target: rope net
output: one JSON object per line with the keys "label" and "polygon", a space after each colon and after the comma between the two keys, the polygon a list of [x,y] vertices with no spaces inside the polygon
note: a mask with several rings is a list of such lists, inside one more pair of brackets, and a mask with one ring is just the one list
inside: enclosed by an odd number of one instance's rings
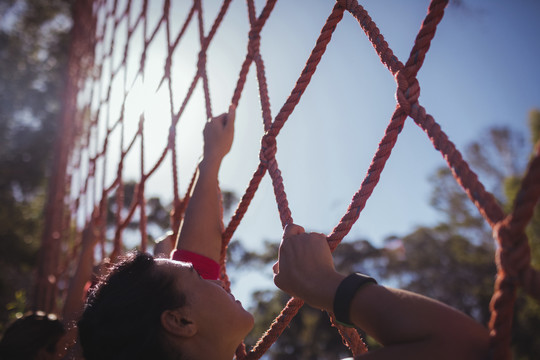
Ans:
{"label": "rope net", "polygon": [[[123,235],[134,219],[138,220],[142,252],[147,249],[147,191],[149,182],[163,169],[167,168],[172,176],[173,209],[171,213],[171,229],[177,232],[194,180],[181,195],[178,172],[179,156],[177,142],[182,130],[181,122],[194,93],[202,91],[205,116],[213,116],[207,67],[208,51],[231,5],[231,0],[224,0],[211,23],[205,25],[201,0],[183,3],[182,18],[173,6],[181,3],[164,0],[162,9],[151,8],[148,0],[135,1],[79,0],[75,5],[73,39],[62,138],[58,146],[59,154],[51,187],[51,200],[44,239],[44,252],[48,251],[49,260],[41,264],[44,274],[61,274],[77,250],[62,245],[74,232],[72,224],[103,224],[107,219],[108,200],[115,196],[114,239],[112,246],[105,243],[105,229],[100,232],[102,257],[116,258],[123,250]],[[540,147],[533,160],[511,213],[506,215],[464,160],[460,153],[419,101],[420,85],[417,78],[448,1],[432,0],[407,60],[403,63],[394,54],[365,9],[354,0],[337,1],[330,13],[295,85],[276,115],[272,117],[264,61],[260,50],[261,34],[277,0],[268,0],[258,14],[253,0],[247,0],[247,14],[250,26],[247,36],[247,49],[234,90],[226,103],[238,106],[250,68],[255,66],[264,131],[260,145],[259,162],[232,218],[224,229],[221,262],[223,280],[230,285],[225,266],[226,249],[258,189],[262,179],[268,174],[271,180],[282,226],[293,221],[276,156],[278,135],[304,94],[337,26],[345,14],[354,18],[368,37],[381,61],[395,78],[397,104],[363,181],[342,218],[328,237],[331,248],[335,249],[357,220],[376,185],[407,118],[411,118],[425,132],[435,148],[442,154],[457,181],[493,229],[498,246],[496,257],[498,272],[491,307],[490,330],[495,359],[510,359],[510,331],[516,288],[520,286],[536,299],[540,299],[540,275],[531,266],[529,244],[524,231],[540,195]],[[165,102],[167,130],[158,141],[149,141],[156,120],[147,118],[143,109],[137,109],[135,94],[143,83],[150,78],[157,78],[153,88]],[[303,304],[302,300],[292,298],[257,344],[249,352],[243,344],[237,351],[237,359],[259,359],[280,335]],[[200,43],[198,54],[190,56],[196,64],[193,74],[179,73],[173,63],[186,56],[181,47],[189,26],[196,27]],[[355,357],[368,350],[357,332],[333,322]],[[38,300],[46,310],[54,303],[55,285],[45,279],[38,281]],[[124,209],[127,166],[138,168],[138,177],[130,205]],[[164,38],[162,64],[151,63],[149,55]],[[187,82],[185,96],[181,99],[174,84],[180,77]],[[156,155],[149,161],[149,144]],[[152,23],[150,12],[160,11]],[[59,252],[68,253],[60,260]]]}

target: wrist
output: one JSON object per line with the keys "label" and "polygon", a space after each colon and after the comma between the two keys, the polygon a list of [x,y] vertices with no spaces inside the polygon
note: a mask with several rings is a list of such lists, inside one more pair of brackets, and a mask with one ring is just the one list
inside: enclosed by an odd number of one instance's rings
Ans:
{"label": "wrist", "polygon": [[327,275],[322,278],[314,279],[314,282],[312,290],[312,295],[305,299],[310,305],[320,309],[328,311],[332,311],[333,308],[334,296],[339,285],[345,278],[345,276],[335,271]]}
{"label": "wrist", "polygon": [[219,171],[221,164],[221,158],[215,156],[213,157],[207,156],[203,156],[200,161],[198,167],[200,172],[205,173],[212,173],[217,174]]}
{"label": "wrist", "polygon": [[354,323],[351,319],[351,306],[356,293],[362,288],[370,284],[377,284],[376,280],[366,275],[358,273],[353,273],[343,279],[338,286],[335,293],[332,310],[337,321],[339,323],[346,326],[353,327]]}

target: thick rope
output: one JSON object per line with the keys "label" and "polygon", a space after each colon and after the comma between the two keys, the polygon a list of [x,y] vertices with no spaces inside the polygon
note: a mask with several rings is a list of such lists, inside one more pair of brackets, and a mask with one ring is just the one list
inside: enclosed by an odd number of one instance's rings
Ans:
{"label": "thick rope", "polygon": [[[337,24],[342,18],[344,10],[337,3],[322,29],[319,37],[294,88],[269,129],[263,136],[260,155],[261,165],[268,169],[272,180],[281,221],[283,227],[287,224],[292,222],[292,219],[283,187],[283,181],[275,157],[277,149],[276,144],[276,137],[286,121],[296,106],[310,81],[313,74],[325,51]],[[287,304],[280,314],[271,325],[269,329],[263,336],[248,355],[247,359],[259,359],[269,347],[274,343],[296,314],[303,304],[302,300],[293,298]]]}
{"label": "thick rope", "polygon": [[[397,68],[395,74],[396,82],[398,86],[396,96],[398,103],[387,128],[360,188],[353,198],[346,213],[329,236],[329,240],[332,250],[336,247],[357,220],[367,201],[377,184],[381,174],[402,129],[406,118],[411,113],[411,109],[418,99],[420,87],[415,77],[423,62],[430,43],[434,36],[437,25],[442,18],[447,1],[432,1],[427,15],[418,34],[406,66],[402,68],[400,62],[396,59],[395,63]],[[363,15],[363,9],[357,5],[356,1],[347,1],[347,6],[350,6],[361,20],[360,22],[370,39],[379,39],[375,48],[382,60],[395,58],[378,29],[368,16]]]}

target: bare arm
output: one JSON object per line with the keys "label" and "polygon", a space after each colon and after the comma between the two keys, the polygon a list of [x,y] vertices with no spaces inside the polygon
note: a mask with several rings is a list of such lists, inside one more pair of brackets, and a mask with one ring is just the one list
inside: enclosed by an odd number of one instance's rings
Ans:
{"label": "bare arm", "polygon": [[203,132],[204,138],[204,147],[203,156],[198,166],[196,182],[183,220],[180,227],[176,248],[191,251],[208,257],[219,262],[221,247],[221,236],[222,230],[220,198],[221,194],[218,184],[218,175],[223,157],[228,153],[232,145],[234,134],[235,108],[230,108],[228,114],[223,114],[208,121]]}
{"label": "bare arm", "polygon": [[[446,305],[432,299],[410,292],[369,284],[360,288],[354,296],[350,312],[352,322],[372,336],[384,346],[384,348],[364,355],[364,359],[439,359],[486,359],[488,354],[488,333],[485,328],[464,314]],[[332,311],[335,291],[345,276],[335,271],[331,254],[324,235],[304,232],[303,228],[296,225],[290,225],[286,228],[280,248],[279,259],[274,268],[276,285],[289,294],[301,298],[311,305],[324,310]]]}

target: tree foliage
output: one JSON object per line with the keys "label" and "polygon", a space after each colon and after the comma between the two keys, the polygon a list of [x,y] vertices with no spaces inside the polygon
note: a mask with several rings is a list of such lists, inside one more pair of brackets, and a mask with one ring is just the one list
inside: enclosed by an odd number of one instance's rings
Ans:
{"label": "tree foliage", "polygon": [[0,256],[0,324],[5,322],[10,314],[21,309],[21,304],[31,284],[31,270],[35,262],[41,231],[41,224],[47,177],[51,162],[52,146],[56,136],[56,124],[59,117],[69,41],[70,19],[70,1],[50,0],[19,1],[1,0],[0,5],[0,64],[0,147]]}

